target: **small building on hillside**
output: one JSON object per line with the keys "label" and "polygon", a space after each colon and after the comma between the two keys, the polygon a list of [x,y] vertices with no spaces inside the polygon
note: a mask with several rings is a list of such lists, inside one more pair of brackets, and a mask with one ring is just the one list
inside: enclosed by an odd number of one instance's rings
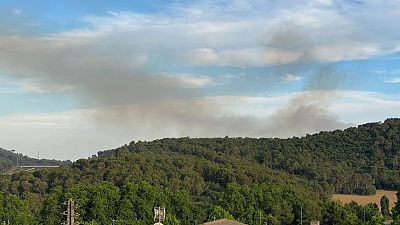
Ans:
{"label": "small building on hillside", "polygon": [[247,224],[239,223],[241,222],[225,219],[218,219],[220,220],[210,221],[212,222],[207,222],[201,225],[245,225]]}
{"label": "small building on hillside", "polygon": [[320,225],[320,221],[316,220],[311,220],[310,223],[310,225]]}

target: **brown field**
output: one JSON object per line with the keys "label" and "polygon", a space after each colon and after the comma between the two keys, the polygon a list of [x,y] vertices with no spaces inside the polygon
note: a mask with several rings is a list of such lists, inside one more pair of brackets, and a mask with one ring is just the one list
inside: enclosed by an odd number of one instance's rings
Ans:
{"label": "brown field", "polygon": [[375,195],[371,196],[355,195],[335,194],[332,196],[332,200],[336,200],[342,202],[343,204],[352,202],[353,201],[357,202],[360,205],[365,205],[369,203],[374,203],[380,206],[380,201],[381,197],[385,195],[389,198],[390,208],[392,208],[395,206],[395,202],[397,202],[396,191],[378,190],[377,190]]}

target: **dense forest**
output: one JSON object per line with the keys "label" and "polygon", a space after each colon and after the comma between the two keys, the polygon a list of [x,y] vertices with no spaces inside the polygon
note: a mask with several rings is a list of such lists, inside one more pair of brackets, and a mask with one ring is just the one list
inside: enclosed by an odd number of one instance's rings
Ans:
{"label": "dense forest", "polygon": [[[152,208],[160,205],[167,208],[167,220],[164,224],[193,224],[224,217],[231,218],[250,224],[299,224],[301,211],[304,223],[312,219],[318,219],[324,224],[382,224],[383,217],[376,205],[359,206],[353,203],[344,206],[328,199],[332,193],[374,194],[376,188],[395,190],[400,189],[400,119],[389,119],[382,123],[371,123],[346,129],[285,139],[269,138],[169,138],[147,142],[140,141],[131,143],[115,149],[99,152],[97,156],[63,165],[59,168],[9,174],[2,175],[0,185],[1,196],[0,219],[14,221],[12,224],[58,224],[62,222],[63,201],[72,197],[78,204],[79,219],[80,223],[108,224],[114,219],[117,224],[150,224],[152,220]],[[400,206],[392,214],[399,220]]]}

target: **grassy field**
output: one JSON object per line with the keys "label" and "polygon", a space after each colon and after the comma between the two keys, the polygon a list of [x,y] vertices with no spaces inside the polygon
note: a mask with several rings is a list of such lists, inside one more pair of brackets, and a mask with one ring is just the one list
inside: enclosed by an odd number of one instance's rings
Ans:
{"label": "grassy field", "polygon": [[333,200],[337,200],[343,203],[343,204],[352,202],[353,201],[357,202],[360,205],[365,205],[369,203],[376,203],[379,207],[380,205],[380,200],[382,196],[386,195],[389,199],[390,206],[392,209],[397,201],[396,192],[397,191],[377,190],[375,195],[371,196],[356,195],[336,194],[335,193],[332,197]]}

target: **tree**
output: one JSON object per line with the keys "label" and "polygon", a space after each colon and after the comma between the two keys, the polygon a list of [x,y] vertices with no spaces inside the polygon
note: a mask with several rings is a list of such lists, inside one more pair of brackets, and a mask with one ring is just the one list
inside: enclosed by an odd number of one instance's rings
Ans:
{"label": "tree", "polygon": [[400,215],[397,215],[397,216],[393,218],[393,221],[391,225],[400,225]]}
{"label": "tree", "polygon": [[389,201],[388,197],[384,195],[380,200],[381,212],[384,217],[390,215],[390,210]]}
{"label": "tree", "polygon": [[216,205],[213,205],[209,211],[208,216],[208,221],[211,221],[225,218],[228,219],[234,219],[232,215],[228,214],[230,213],[228,212],[220,206]]}
{"label": "tree", "polygon": [[0,222],[3,221],[4,214],[3,203],[3,194],[4,193],[0,192]]}
{"label": "tree", "polygon": [[64,200],[63,197],[62,188],[60,187],[56,187],[51,189],[50,193],[46,194],[44,198],[44,200],[41,211],[40,212],[40,224],[48,225],[59,224],[63,221],[62,212],[65,211],[62,204]]}
{"label": "tree", "polygon": [[4,220],[6,221],[10,221],[10,224],[18,224],[31,225],[35,224],[35,222],[31,213],[28,206],[27,202],[21,200],[18,196],[14,195],[10,195],[5,198],[4,212],[5,210],[4,216]]}
{"label": "tree", "polygon": [[118,212],[118,218],[121,219],[129,221],[133,221],[133,220],[137,219],[137,216],[134,204],[137,198],[137,186],[131,183],[127,183],[121,190],[121,200],[119,201]]}
{"label": "tree", "polygon": [[379,209],[377,205],[373,203],[370,203],[362,207],[362,216],[360,215],[359,214],[359,218],[363,218],[365,214],[365,220],[368,221],[372,220],[373,217],[379,215],[381,215]]}
{"label": "tree", "polygon": [[174,216],[176,215],[170,214],[166,214],[166,220],[164,221],[165,225],[179,225],[181,224],[179,220]]}
{"label": "tree", "polygon": [[346,216],[346,218],[343,224],[346,225],[356,225],[360,223],[360,221],[356,214],[352,213],[348,213]]}
{"label": "tree", "polygon": [[369,222],[368,225],[382,225],[384,221],[384,217],[383,219],[382,215],[374,215]]}
{"label": "tree", "polygon": [[342,206],[337,202],[327,202],[326,205],[326,211],[324,215],[323,216],[323,223],[328,225],[339,224],[343,224],[343,222],[346,218],[346,212]]}

